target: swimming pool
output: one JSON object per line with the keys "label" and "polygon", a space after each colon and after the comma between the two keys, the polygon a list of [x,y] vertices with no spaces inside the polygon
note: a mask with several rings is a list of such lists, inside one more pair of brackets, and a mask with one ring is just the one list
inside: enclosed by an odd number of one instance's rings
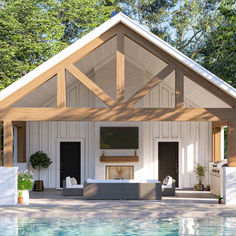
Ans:
{"label": "swimming pool", "polygon": [[146,218],[93,218],[63,219],[41,218],[31,218],[26,217],[22,218],[0,218],[0,236],[49,236],[53,235],[66,236],[91,236],[140,236],[167,235],[171,236],[178,235],[215,235],[213,236],[222,235],[236,235],[236,217],[223,218],[225,217],[209,218]]}

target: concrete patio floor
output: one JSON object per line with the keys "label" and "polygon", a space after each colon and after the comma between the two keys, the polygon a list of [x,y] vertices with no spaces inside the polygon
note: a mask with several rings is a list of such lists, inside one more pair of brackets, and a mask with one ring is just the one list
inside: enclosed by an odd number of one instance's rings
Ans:
{"label": "concrete patio floor", "polygon": [[190,191],[177,191],[176,197],[163,197],[163,201],[137,201],[101,200],[97,201],[93,200],[83,200],[83,198],[78,196],[73,197],[67,196],[68,197],[63,196],[61,190],[47,190],[43,192],[30,192],[30,199],[29,203],[15,206],[0,206],[0,217],[54,217],[58,218],[89,217],[95,218],[100,217],[104,218],[115,217],[159,217],[157,218],[165,217],[218,217],[236,217],[236,206],[219,205],[214,197],[207,195],[207,198],[198,193],[194,193]]}

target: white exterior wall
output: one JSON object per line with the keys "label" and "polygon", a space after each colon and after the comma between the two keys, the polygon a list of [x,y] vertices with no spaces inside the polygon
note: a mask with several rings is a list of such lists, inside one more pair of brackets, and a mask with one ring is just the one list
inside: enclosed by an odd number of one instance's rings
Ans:
{"label": "white exterior wall", "polygon": [[[27,161],[32,153],[41,150],[47,153],[54,163],[46,170],[42,171],[41,179],[44,180],[45,187],[53,188],[58,187],[59,167],[59,150],[58,145],[61,140],[68,141],[82,141],[83,146],[82,167],[82,181],[88,178],[105,178],[105,164],[99,161],[99,157],[102,152],[99,147],[99,126],[139,126],[139,146],[138,155],[140,159],[138,163],[129,163],[134,166],[135,174],[135,178],[158,178],[158,153],[157,149],[158,141],[178,141],[180,150],[179,153],[179,181],[180,187],[192,187],[196,182],[193,175],[193,169],[197,161],[207,168],[211,157],[211,122],[78,122],[74,121],[72,122],[27,122]],[[67,89],[67,106],[72,107],[100,107],[105,106],[101,101],[93,96],[84,86],[77,82],[75,85]],[[139,107],[174,107],[174,91],[165,85],[161,84],[152,90],[153,91],[135,106]],[[94,73],[90,75],[95,81],[101,87],[110,95],[115,94],[115,87],[110,84],[115,83],[114,63],[110,62],[105,65],[106,71],[103,66],[94,69]],[[137,69],[134,64],[127,63],[126,70],[126,87],[129,95],[131,95],[140,88],[150,79],[148,74],[140,69]],[[104,155],[133,155],[134,150],[106,150]],[[54,99],[44,106],[55,106],[56,101]],[[196,106],[186,99],[185,104],[188,106]],[[130,76],[135,73],[135,77]],[[103,79],[109,79],[109,82]]]}

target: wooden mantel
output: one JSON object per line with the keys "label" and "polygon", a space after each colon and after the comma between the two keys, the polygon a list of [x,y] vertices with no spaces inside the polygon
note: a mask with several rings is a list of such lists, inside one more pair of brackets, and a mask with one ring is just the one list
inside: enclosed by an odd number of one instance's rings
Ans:
{"label": "wooden mantel", "polygon": [[139,157],[137,156],[100,156],[100,162],[108,162],[112,163],[127,162],[137,162],[139,161]]}

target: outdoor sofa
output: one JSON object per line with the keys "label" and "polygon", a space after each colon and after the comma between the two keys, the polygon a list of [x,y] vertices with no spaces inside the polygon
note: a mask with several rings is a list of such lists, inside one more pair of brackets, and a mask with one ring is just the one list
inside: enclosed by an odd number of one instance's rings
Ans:
{"label": "outdoor sofa", "polygon": [[85,199],[90,200],[162,200],[161,184],[158,180],[125,180],[127,179],[121,180],[108,180],[88,179],[84,184],[83,194]]}

